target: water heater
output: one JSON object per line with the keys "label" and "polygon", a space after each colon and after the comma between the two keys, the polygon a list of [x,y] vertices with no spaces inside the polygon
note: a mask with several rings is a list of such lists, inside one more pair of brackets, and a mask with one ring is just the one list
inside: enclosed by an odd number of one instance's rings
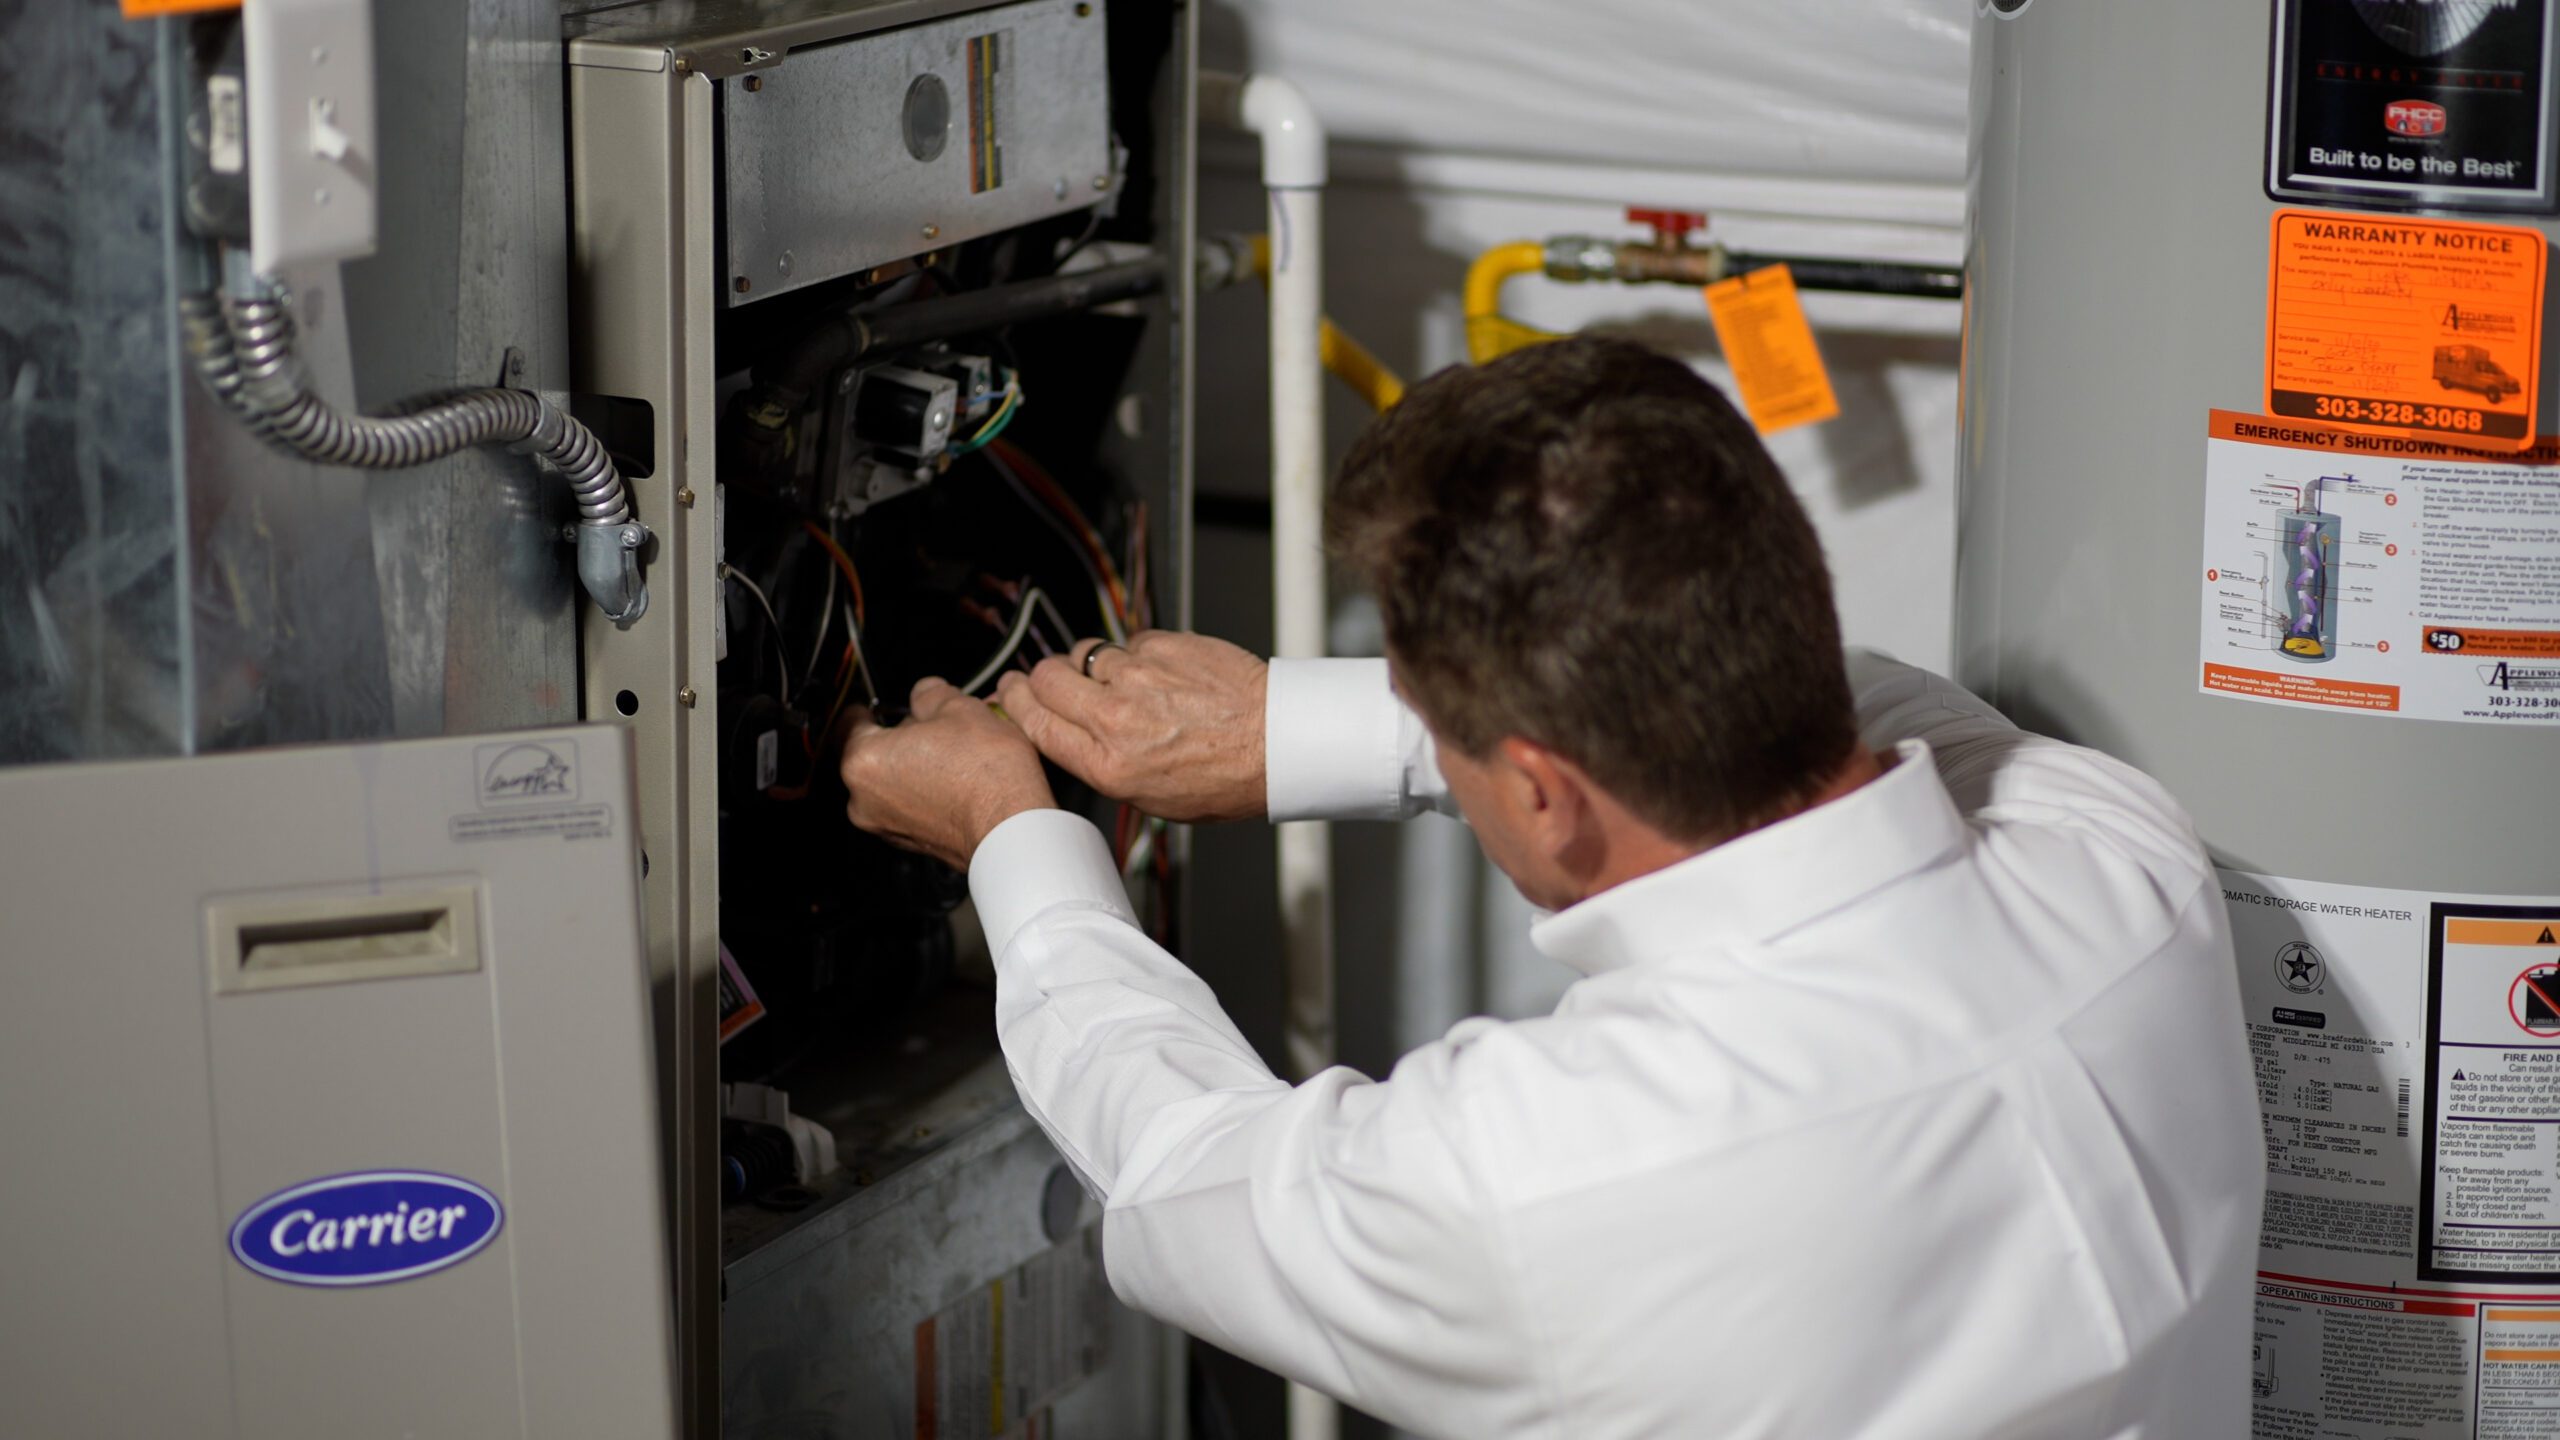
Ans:
{"label": "water heater", "polygon": [[2026,724],[2119,754],[2164,780],[2193,813],[2228,902],[2265,1123],[2268,1181],[2254,1327],[2255,1436],[2463,1439],[2560,1435],[2560,641],[2560,425],[2545,364],[2560,141],[2554,132],[2553,0],[1979,0],[1974,52],[1957,639],[1959,675]]}

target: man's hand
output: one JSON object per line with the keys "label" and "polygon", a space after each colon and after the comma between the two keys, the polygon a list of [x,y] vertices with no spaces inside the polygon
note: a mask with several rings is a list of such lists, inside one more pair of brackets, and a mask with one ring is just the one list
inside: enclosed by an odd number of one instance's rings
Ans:
{"label": "man's hand", "polygon": [[1125,649],[1095,640],[1080,641],[1067,658],[1044,659],[1028,676],[1008,672],[999,684],[998,702],[1043,753],[1102,793],[1160,818],[1193,823],[1249,818],[1267,814],[1264,730],[1267,667],[1262,660],[1226,642],[1194,634],[1146,630],[1133,637]]}
{"label": "man's hand", "polygon": [[895,728],[880,728],[864,713],[855,720],[843,752],[840,772],[849,792],[848,815],[855,826],[964,870],[981,841],[1001,823],[1022,811],[1056,806],[1037,751],[1019,728],[941,679],[927,678],[913,687],[910,719]]}

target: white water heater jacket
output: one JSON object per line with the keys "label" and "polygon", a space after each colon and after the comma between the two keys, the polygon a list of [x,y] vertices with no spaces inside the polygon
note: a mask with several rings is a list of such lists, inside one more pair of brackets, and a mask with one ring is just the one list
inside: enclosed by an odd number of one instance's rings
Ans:
{"label": "white water heater jacket", "polygon": [[[1786,1437],[1790,1440],[2237,1440],[2244,1435],[2262,1148],[2223,901],[2188,821],[2154,782],[2107,756],[2023,733],[1952,683],[1876,657],[1854,656],[1863,735],[1897,762],[1862,789],[1541,919],[1536,946],[1584,974],[1550,1016],[1521,1022],[1465,1021],[1375,1082],[1338,1067],[1294,1087],[1275,1077],[1192,973],[1140,933],[1099,833],[1063,811],[1028,812],[999,826],[974,857],[970,883],[998,963],[997,1026],[1022,1101],[1104,1202],[1109,1282],[1130,1305],[1419,1433],[1455,1437]],[[1382,661],[1301,661],[1272,667],[1268,749],[1274,815],[1401,815],[1445,799],[1422,729],[1391,695]]]}

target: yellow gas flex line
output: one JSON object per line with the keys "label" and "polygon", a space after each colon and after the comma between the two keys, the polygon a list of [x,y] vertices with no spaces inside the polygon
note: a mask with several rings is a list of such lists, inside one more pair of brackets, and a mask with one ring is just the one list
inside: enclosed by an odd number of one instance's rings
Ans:
{"label": "yellow gas flex line", "polygon": [[1560,337],[1517,322],[1499,313],[1503,284],[1516,275],[1541,273],[1545,266],[1545,248],[1537,241],[1519,241],[1496,246],[1482,253],[1470,266],[1464,286],[1464,317],[1471,361],[1480,364],[1519,349]]}

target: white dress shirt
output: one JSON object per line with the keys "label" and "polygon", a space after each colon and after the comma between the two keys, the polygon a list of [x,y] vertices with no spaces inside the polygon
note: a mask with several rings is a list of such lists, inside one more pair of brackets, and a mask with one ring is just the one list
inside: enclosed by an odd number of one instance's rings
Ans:
{"label": "white dress shirt", "polygon": [[[1583,973],[1552,1015],[1518,1023],[1467,1020],[1375,1082],[1339,1067],[1293,1087],[1273,1075],[1199,980],[1138,930],[1102,838],[1085,820],[1052,810],[1015,816],[986,839],[969,878],[998,963],[997,1026],[1022,1100],[1104,1204],[1106,1271],[1124,1302],[1416,1432],[1449,1437],[1800,1437],[1804,1440],[2238,1440],[2246,1434],[2250,1298],[2261,1190],[2260,1128],[2221,896],[2187,820],[2155,783],[2109,757],[2023,733],[1950,682],[1870,656],[1851,662],[1864,737],[1896,763],[1847,796],[1608,891],[1536,924],[1537,948]],[[1382,661],[1304,661],[1272,668],[1268,747],[1274,815],[1409,813],[1444,797],[1422,730],[1390,694]]]}

